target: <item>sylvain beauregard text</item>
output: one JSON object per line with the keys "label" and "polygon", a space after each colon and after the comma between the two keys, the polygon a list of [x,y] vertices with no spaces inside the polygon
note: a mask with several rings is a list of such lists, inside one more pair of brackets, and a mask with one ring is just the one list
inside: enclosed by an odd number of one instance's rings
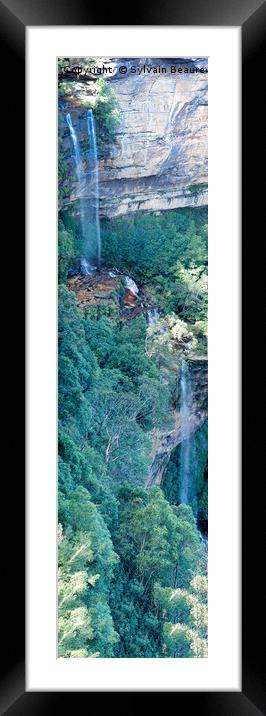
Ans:
{"label": "sylvain beauregard text", "polygon": [[98,66],[82,67],[78,65],[72,67],[68,66],[64,67],[63,72],[66,74],[72,74],[80,76],[93,75],[110,75],[119,73],[120,74],[136,74],[140,75],[145,74],[179,74],[183,73],[185,74],[208,73],[208,69],[205,67],[189,66],[179,66],[171,65],[167,66],[155,65],[148,65],[144,64],[143,66],[131,65],[132,66],[121,65],[117,67],[103,64],[102,66]]}

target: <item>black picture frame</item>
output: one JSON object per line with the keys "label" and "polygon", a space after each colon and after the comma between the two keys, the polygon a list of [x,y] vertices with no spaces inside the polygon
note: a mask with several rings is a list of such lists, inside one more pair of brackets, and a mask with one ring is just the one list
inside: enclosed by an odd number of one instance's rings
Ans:
{"label": "black picture frame", "polygon": [[[2,310],[1,324],[5,355],[15,357],[15,367],[10,372],[7,405],[12,406],[10,419],[3,418],[6,430],[3,450],[8,459],[1,492],[7,523],[2,535],[2,564],[6,561],[6,577],[2,587],[2,628],[6,626],[6,638],[2,643],[3,671],[1,681],[1,712],[13,716],[21,714],[48,714],[63,707],[62,700],[69,706],[78,707],[71,692],[25,692],[24,584],[24,485],[21,475],[24,450],[24,350],[24,271],[25,255],[23,238],[25,214],[24,194],[25,78],[25,27],[32,25],[100,25],[104,15],[104,25],[165,25],[242,26],[242,103],[243,113],[242,136],[243,155],[242,166],[242,273],[243,279],[242,302],[242,520],[242,565],[243,587],[242,620],[242,692],[175,692],[176,707],[182,714],[188,707],[192,712],[220,716],[255,716],[266,711],[265,679],[263,670],[265,621],[264,617],[263,564],[264,501],[261,496],[259,447],[263,445],[263,424],[254,418],[254,376],[263,374],[262,355],[254,355],[254,344],[261,335],[264,276],[260,257],[264,219],[264,196],[263,183],[258,177],[265,135],[264,116],[262,109],[264,74],[263,52],[266,21],[266,4],[260,0],[188,0],[182,5],[166,0],[163,6],[156,0],[148,5],[145,1],[134,7],[134,23],[130,17],[130,6],[126,18],[125,6],[107,4],[103,14],[101,3],[98,10],[85,1],[77,0],[72,5],[66,0],[60,0],[56,3],[49,0],[0,0],[0,13],[2,93],[2,154],[6,152],[2,193],[3,220],[7,218],[7,236],[3,242],[2,265],[6,286],[2,295],[8,298],[8,310]],[[91,692],[78,694],[86,699],[91,698]],[[225,68],[230,82],[230,68],[226,68],[226,51],[225,47]],[[15,470],[14,456],[18,456],[18,466]],[[15,290],[10,291],[10,276]]]}

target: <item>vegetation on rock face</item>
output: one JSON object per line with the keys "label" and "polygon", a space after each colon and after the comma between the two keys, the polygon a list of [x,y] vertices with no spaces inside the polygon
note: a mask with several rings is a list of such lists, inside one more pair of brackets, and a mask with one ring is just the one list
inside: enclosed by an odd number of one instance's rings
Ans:
{"label": "vegetation on rock face", "polygon": [[207,234],[207,209],[180,209],[163,212],[159,215],[146,213],[114,219],[103,222],[102,238],[104,259],[108,265],[114,265],[122,270],[134,272],[134,276],[150,288],[154,303],[166,317],[166,321],[172,323],[172,329],[176,321],[183,325],[183,332],[191,335],[191,339],[197,352],[205,354],[207,350],[207,263],[208,259]]}
{"label": "vegetation on rock face", "polygon": [[[194,510],[195,514],[198,514],[202,527],[206,529],[208,522],[208,492],[207,469],[207,460],[208,454],[207,450],[208,434],[208,426],[206,420],[200,429],[195,432],[191,439],[190,483],[190,503]],[[178,502],[180,491],[180,456],[181,446],[180,445],[172,452],[170,461],[167,468],[163,484],[163,491],[169,502],[175,504]]]}
{"label": "vegetation on rock face", "polygon": [[64,120],[61,114],[59,112],[58,119],[58,183],[58,204],[60,208],[63,205],[65,197],[67,196],[70,190],[70,182],[69,171],[67,162],[65,158],[63,136]]}
{"label": "vegetation on rock face", "polygon": [[69,267],[73,261],[74,253],[74,242],[73,233],[66,230],[63,222],[59,220],[58,233],[58,273],[59,281],[63,282],[66,280]]}
{"label": "vegetation on rock face", "polygon": [[84,107],[93,109],[94,118],[96,123],[98,149],[99,157],[105,156],[107,151],[108,145],[113,141],[120,119],[120,115],[118,103],[114,92],[108,84],[102,77],[94,82],[94,93],[91,98],[83,99],[82,104]]}
{"label": "vegetation on rock face", "polygon": [[189,191],[193,194],[197,194],[201,192],[202,191],[207,190],[208,186],[208,184],[206,183],[202,183],[198,184],[193,184],[188,187]]}
{"label": "vegetation on rock face", "polygon": [[[67,286],[67,272],[79,254],[79,227],[67,212],[61,212],[58,230],[58,261],[59,283],[58,310],[58,469],[59,531],[58,539],[59,581],[58,595],[59,613],[58,655],[63,658],[154,657],[201,658],[207,656],[207,606],[206,553],[197,525],[197,513],[203,525],[207,527],[207,422],[193,436],[190,505],[179,504],[180,446],[173,450],[162,487],[146,487],[154,437],[162,431],[172,430],[179,398],[178,387],[180,358],[192,352],[207,353],[207,211],[183,209],[159,214],[141,214],[102,222],[103,261],[109,267],[127,272],[148,291],[151,302],[161,311],[157,325],[147,327],[147,319],[142,315],[131,321],[122,323],[116,306],[113,313],[101,306],[92,306],[83,311],[78,308],[75,295]],[[93,108],[98,128],[97,137],[111,139],[117,121],[116,106],[105,82],[99,79],[97,96]],[[67,168],[59,143],[59,197],[67,180]]]}
{"label": "vegetation on rock face", "polygon": [[[85,128],[87,124],[86,114],[88,109],[92,109],[96,128],[98,152],[98,158],[105,158],[109,155],[110,149],[115,137],[115,133],[120,121],[120,115],[118,103],[114,92],[105,80],[101,78],[87,83],[91,86],[91,90],[86,96],[79,105],[79,113]],[[73,80],[63,76],[59,84],[59,103],[62,99],[63,105],[58,114],[58,202],[60,209],[68,202],[71,191],[71,180],[74,169],[70,170],[69,164],[65,157],[65,141],[66,119],[66,112],[77,111],[75,96],[73,92],[74,85]]]}

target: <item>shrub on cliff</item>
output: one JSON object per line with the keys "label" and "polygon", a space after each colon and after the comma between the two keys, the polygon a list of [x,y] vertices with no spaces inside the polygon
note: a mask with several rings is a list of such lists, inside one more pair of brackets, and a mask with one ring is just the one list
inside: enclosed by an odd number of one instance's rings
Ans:
{"label": "shrub on cliff", "polygon": [[106,80],[101,78],[94,83],[95,93],[91,99],[87,99],[82,101],[83,106],[92,109],[96,125],[97,137],[98,155],[103,157],[106,153],[106,147],[113,141],[116,130],[120,120],[120,115],[118,103],[114,92]]}
{"label": "shrub on cliff", "polygon": [[59,282],[65,283],[67,276],[67,272],[71,263],[74,253],[74,245],[73,234],[69,231],[66,230],[62,221],[59,221],[58,238],[58,272]]}

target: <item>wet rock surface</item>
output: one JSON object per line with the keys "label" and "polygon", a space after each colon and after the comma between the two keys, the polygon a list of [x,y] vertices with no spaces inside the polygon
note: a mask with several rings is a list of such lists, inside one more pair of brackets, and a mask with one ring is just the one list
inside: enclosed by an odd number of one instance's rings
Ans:
{"label": "wet rock surface", "polygon": [[69,276],[67,283],[69,289],[75,293],[76,298],[79,308],[84,309],[94,306],[104,306],[111,309],[116,308],[121,321],[130,320],[142,314],[146,315],[151,307],[149,296],[144,286],[136,287],[135,282],[126,275],[121,273],[116,273],[107,269],[103,269],[100,271],[96,271],[92,274],[81,275],[79,272]]}

